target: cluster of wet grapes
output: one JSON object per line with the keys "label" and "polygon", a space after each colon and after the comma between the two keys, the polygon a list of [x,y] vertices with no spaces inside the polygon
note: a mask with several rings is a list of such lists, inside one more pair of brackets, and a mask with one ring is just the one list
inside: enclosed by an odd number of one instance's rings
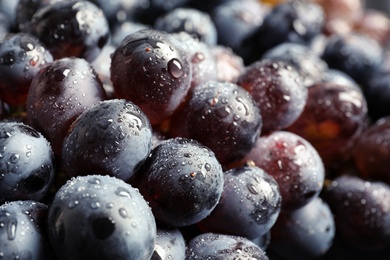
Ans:
{"label": "cluster of wet grapes", "polygon": [[148,0],[0,0],[0,259],[138,259],[168,260],[257,259],[261,260],[330,259],[390,259],[390,177],[387,164],[390,156],[390,19],[385,12],[367,8],[362,0],[263,0],[174,0],[170,1]]}

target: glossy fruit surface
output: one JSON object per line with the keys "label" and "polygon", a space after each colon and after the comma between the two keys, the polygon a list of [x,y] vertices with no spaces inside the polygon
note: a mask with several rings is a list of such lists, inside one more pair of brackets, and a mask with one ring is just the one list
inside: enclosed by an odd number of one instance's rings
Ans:
{"label": "glossy fruit surface", "polygon": [[71,179],[63,186],[58,191],[49,210],[48,222],[49,236],[55,252],[59,259],[129,259],[150,259],[154,248],[156,232],[156,225],[155,220],[147,203],[136,189],[121,180],[113,177],[97,175],[90,175]]}
{"label": "glossy fruit surface", "polygon": [[201,221],[198,225],[203,232],[209,232],[234,235],[245,237],[249,239],[255,239],[263,236],[267,234],[275,223],[280,213],[282,197],[277,183],[273,177],[261,169],[255,166],[249,167],[236,168],[229,170],[224,173],[224,188],[221,199],[215,208],[208,217]]}
{"label": "glossy fruit surface", "polygon": [[10,122],[0,122],[0,149],[1,153],[0,160],[0,202],[3,203],[8,201],[23,200],[31,200],[40,201],[48,194],[55,177],[55,166],[54,155],[49,142],[37,131],[31,127],[22,123]]}
{"label": "glossy fruit surface", "polygon": [[53,57],[46,47],[40,41],[37,37],[24,33],[20,33],[6,36],[0,44],[0,96],[3,101],[15,106],[24,106],[26,101],[31,82],[34,77],[42,67],[53,61]]}
{"label": "glossy fruit surface", "polygon": [[2,228],[0,230],[0,254],[2,258],[7,259],[53,259],[54,255],[46,235],[46,224],[45,220],[48,212],[48,206],[42,203],[30,200],[21,200],[4,203],[0,207],[0,224]]}
{"label": "glossy fruit surface", "polygon": [[112,55],[111,70],[111,78],[117,97],[127,99],[133,102],[140,107],[149,118],[152,124],[156,124],[160,123],[172,114],[179,106],[190,88],[191,80],[191,72],[188,58],[172,38],[166,33],[150,29],[145,29],[130,35],[125,38]]}
{"label": "glossy fruit surface", "polygon": [[216,206],[221,196],[224,182],[222,167],[211,150],[205,146],[194,140],[182,138],[172,138],[164,141],[159,145],[153,149],[151,154],[140,171],[135,175],[134,186],[137,187],[148,202],[156,219],[166,224],[177,227],[188,226],[196,223],[205,218]]}
{"label": "glossy fruit surface", "polygon": [[151,149],[152,131],[149,120],[141,110],[131,102],[121,99],[113,99],[99,102],[82,113],[72,125],[64,141],[62,153],[62,161],[64,166],[64,170],[69,177],[81,175],[98,174],[114,176],[123,180],[128,180],[142,164],[149,154]]}
{"label": "glossy fruit surface", "polygon": [[68,58],[57,59],[40,70],[31,83],[26,103],[27,120],[30,125],[42,133],[50,142],[56,155],[60,156],[64,139],[72,122],[84,111],[91,106],[98,102],[106,99],[106,94],[101,81],[91,65],[85,59],[72,57]]}
{"label": "glossy fruit surface", "polygon": [[60,1],[46,6],[38,10],[33,16],[30,23],[25,27],[23,31],[36,36],[40,41],[44,43],[55,59],[73,56],[83,58],[91,62],[107,42],[109,37],[109,28],[107,20],[101,9],[89,1],[79,1],[73,0],[71,1]]}
{"label": "glossy fruit surface", "polygon": [[170,132],[172,136],[178,136],[195,139],[210,148],[216,155],[221,164],[225,164],[239,160],[251,149],[262,128],[262,119],[258,107],[256,106],[252,97],[246,90],[234,83],[224,82],[209,81],[204,84],[198,86],[191,90],[186,102],[176,114],[171,118]]}

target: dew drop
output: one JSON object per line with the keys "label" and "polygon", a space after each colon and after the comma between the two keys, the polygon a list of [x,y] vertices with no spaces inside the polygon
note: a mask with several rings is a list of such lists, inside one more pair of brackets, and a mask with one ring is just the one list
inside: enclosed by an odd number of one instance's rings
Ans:
{"label": "dew drop", "polygon": [[255,195],[259,194],[258,190],[256,188],[253,184],[247,184],[247,187],[250,192]]}
{"label": "dew drop", "polygon": [[194,63],[198,63],[204,60],[205,59],[205,55],[201,52],[196,52],[192,58],[191,61]]}
{"label": "dew drop", "polygon": [[131,198],[131,195],[129,191],[121,187],[118,187],[115,192],[115,194],[121,197],[124,197]]}
{"label": "dew drop", "polygon": [[79,201],[77,200],[73,200],[68,203],[68,208],[71,209],[76,207],[79,203]]}
{"label": "dew drop", "polygon": [[96,209],[100,207],[100,203],[97,201],[95,201],[91,203],[90,206],[92,209]]}
{"label": "dew drop", "polygon": [[9,222],[8,223],[7,228],[7,232],[8,240],[12,240],[15,239],[16,235],[17,224],[17,220],[15,218],[11,218]]}
{"label": "dew drop", "polygon": [[15,153],[11,155],[10,158],[10,163],[15,164],[19,161],[20,157],[20,155],[16,153]]}
{"label": "dew drop", "polygon": [[175,58],[169,61],[167,65],[168,67],[168,71],[172,77],[177,78],[179,78],[184,74],[183,67],[179,60]]}
{"label": "dew drop", "polygon": [[91,184],[94,184],[99,185],[101,182],[99,178],[93,178],[87,181]]}
{"label": "dew drop", "polygon": [[114,121],[111,119],[103,119],[99,121],[97,125],[103,129],[107,129],[111,124]]}
{"label": "dew drop", "polygon": [[124,218],[127,218],[128,214],[126,210],[127,209],[121,208],[119,210],[119,215]]}

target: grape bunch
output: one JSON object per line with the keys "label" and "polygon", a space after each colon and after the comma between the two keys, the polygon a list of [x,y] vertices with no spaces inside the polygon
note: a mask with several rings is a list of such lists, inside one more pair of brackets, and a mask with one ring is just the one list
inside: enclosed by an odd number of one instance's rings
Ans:
{"label": "grape bunch", "polygon": [[374,6],[374,1],[352,0],[169,0],[0,0],[0,259],[50,259],[219,260],[253,259],[262,260],[307,260],[390,259],[390,176],[387,164],[390,158],[390,12]]}

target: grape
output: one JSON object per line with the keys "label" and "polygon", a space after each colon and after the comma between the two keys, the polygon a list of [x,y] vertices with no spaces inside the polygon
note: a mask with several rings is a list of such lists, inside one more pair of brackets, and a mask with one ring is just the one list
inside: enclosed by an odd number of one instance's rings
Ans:
{"label": "grape", "polygon": [[80,58],[84,58],[88,61],[92,61],[98,54],[108,41],[109,35],[109,25],[101,9],[89,1],[79,1],[73,0],[71,1],[61,1],[50,4],[34,13],[34,14],[27,26],[24,28],[23,32],[29,33],[37,37],[40,41],[44,43],[55,59],[74,56]]}
{"label": "grape", "polygon": [[350,85],[342,85],[331,82],[318,82],[309,88],[308,98],[304,110],[298,119],[289,127],[285,129],[301,136],[313,145],[320,155],[327,169],[330,170],[339,168],[346,162],[351,159],[354,140],[362,131],[366,127],[367,111],[367,105],[361,89],[356,86]]}
{"label": "grape", "polygon": [[9,202],[5,203],[0,206],[0,224],[2,228],[0,228],[0,254],[2,258],[7,259],[54,259],[54,255],[46,233],[46,222],[48,210],[48,205],[30,200],[19,200],[17,201]]}
{"label": "grape", "polygon": [[258,138],[254,147],[243,160],[244,162],[251,161],[257,166],[261,168],[275,179],[278,184],[282,199],[282,210],[291,210],[296,209],[305,205],[318,196],[322,189],[324,183],[325,173],[323,162],[315,148],[305,139],[293,133],[285,131],[276,131],[268,135]]}
{"label": "grape", "polygon": [[262,135],[273,131],[283,129],[291,125],[302,113],[306,103],[308,92],[302,81],[302,77],[296,69],[285,62],[281,61],[275,61],[266,59],[255,62],[248,66],[244,72],[238,77],[237,84],[245,89],[251,94],[259,109],[263,120]]}
{"label": "grape", "polygon": [[210,214],[210,215],[197,224],[203,232],[209,232],[235,235],[253,239],[260,238],[268,233],[278,217],[281,207],[281,202],[282,198],[277,183],[273,177],[257,167],[242,167],[229,170],[224,173],[224,189],[220,200],[216,207]]}
{"label": "grape", "polygon": [[323,10],[319,5],[312,1],[292,0],[294,1],[284,1],[271,9],[269,13],[265,17],[263,23],[251,34],[242,41],[239,47],[235,49],[238,54],[242,56],[246,64],[250,64],[260,59],[260,58],[265,52],[283,42],[289,42],[307,44],[318,35],[321,33],[325,17]]}
{"label": "grape", "polygon": [[62,161],[65,173],[70,177],[82,175],[97,174],[113,176],[123,180],[128,180],[137,171],[148,156],[151,150],[152,138],[152,129],[149,121],[145,114],[135,105],[132,102],[121,99],[113,99],[100,102],[90,107],[81,114],[72,124],[67,135],[64,140],[62,151]]}
{"label": "grape", "polygon": [[0,96],[3,101],[13,106],[24,106],[26,101],[31,82],[34,77],[42,67],[53,61],[52,55],[36,37],[25,33],[19,33],[15,34],[11,34],[4,38],[0,44]]}
{"label": "grape", "polygon": [[372,73],[378,68],[382,61],[383,51],[379,43],[366,35],[354,33],[343,35],[336,34],[331,36],[327,41],[322,57],[327,63],[329,67],[340,70],[346,73],[350,76],[357,82],[364,85]]}
{"label": "grape", "polygon": [[336,233],[335,224],[332,213],[327,203],[317,197],[304,206],[293,211],[286,212],[282,211],[279,217],[271,231],[271,242],[268,248],[277,255],[281,255],[285,259],[293,260],[294,259],[315,259],[324,255],[331,247]]}
{"label": "grape", "polygon": [[375,124],[371,125],[359,136],[354,149],[354,161],[360,175],[363,179],[379,180],[385,182],[390,185],[390,176],[387,165],[390,155],[390,117],[384,117],[375,122]]}
{"label": "grape", "polygon": [[54,155],[49,142],[37,131],[31,127],[22,123],[14,122],[0,122],[0,129],[0,202],[1,204],[7,201],[24,200],[31,200],[40,201],[48,194],[49,190],[52,186],[55,176],[55,166]]}
{"label": "grape", "polygon": [[343,175],[334,179],[324,190],[324,198],[328,203],[335,217],[336,229],[344,241],[356,248],[367,250],[376,250],[389,248],[390,235],[388,231],[390,223],[389,219],[390,213],[390,187],[386,184],[382,182],[378,182],[368,181],[352,175]]}
{"label": "grape", "polygon": [[102,86],[102,83],[90,64],[84,59],[71,57],[73,58],[64,58],[55,60],[40,70],[31,83],[26,102],[27,123],[40,132],[49,140],[56,155],[61,157],[61,152],[64,139],[72,122],[84,111],[96,103],[106,99],[106,94]]}
{"label": "grape", "polygon": [[260,135],[262,124],[262,119],[258,108],[255,104],[251,95],[245,90],[234,83],[209,81],[192,89],[186,102],[176,114],[172,117],[170,125],[170,134],[173,136],[179,136],[194,139],[209,147],[215,153],[218,160],[223,165],[239,160],[252,148],[256,139]]}
{"label": "grape", "polygon": [[177,227],[188,226],[196,223],[205,218],[216,206],[221,196],[224,182],[222,167],[211,150],[194,140],[177,137],[165,140],[159,146],[155,147],[142,168],[131,181],[134,186],[138,188],[151,207],[154,215],[156,219],[166,224]]}
{"label": "grape", "polygon": [[140,107],[142,111],[146,114],[153,125],[161,123],[170,116],[171,116],[181,103],[190,88],[191,78],[191,72],[188,58],[172,37],[166,33],[150,29],[145,29],[132,34],[126,37],[116,49],[112,55],[111,70],[111,78],[117,97],[128,99]]}
{"label": "grape", "polygon": [[58,259],[150,259],[154,249],[156,233],[156,223],[149,206],[137,190],[130,185],[119,179],[113,177],[97,175],[87,175],[71,179],[59,189],[49,209],[48,222],[50,240]]}
{"label": "grape", "polygon": [[269,8],[259,1],[226,1],[216,6],[212,11],[212,19],[214,22],[218,35],[218,43],[228,47],[235,48],[239,46],[242,40],[256,30],[258,26],[260,26],[263,21],[265,15],[269,12]]}

